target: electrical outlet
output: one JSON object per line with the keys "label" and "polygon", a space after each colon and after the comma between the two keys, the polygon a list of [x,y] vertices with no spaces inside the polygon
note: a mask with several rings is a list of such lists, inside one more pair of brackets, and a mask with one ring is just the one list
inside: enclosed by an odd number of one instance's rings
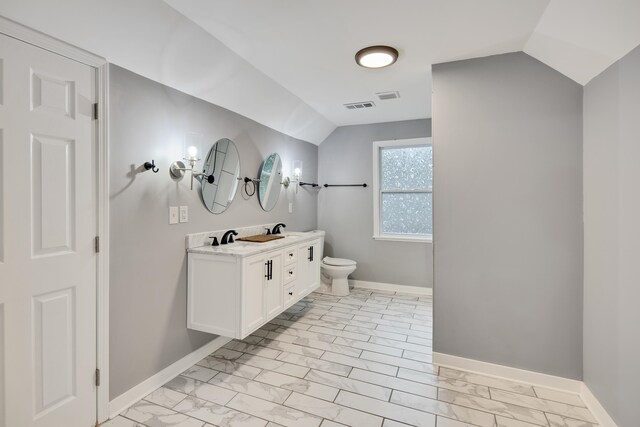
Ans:
{"label": "electrical outlet", "polygon": [[180,223],[184,223],[188,222],[188,206],[180,206],[179,211],[179,221]]}
{"label": "electrical outlet", "polygon": [[170,206],[169,209],[169,224],[171,225],[176,224],[179,222],[178,215],[179,217],[178,211],[178,207],[176,206]]}

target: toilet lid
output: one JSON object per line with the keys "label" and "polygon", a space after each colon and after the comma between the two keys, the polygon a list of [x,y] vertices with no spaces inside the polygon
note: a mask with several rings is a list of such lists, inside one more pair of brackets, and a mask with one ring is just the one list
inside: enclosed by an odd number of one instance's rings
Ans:
{"label": "toilet lid", "polygon": [[324,263],[328,265],[337,266],[351,266],[356,264],[356,262],[352,260],[347,259],[337,258],[325,257],[323,260]]}

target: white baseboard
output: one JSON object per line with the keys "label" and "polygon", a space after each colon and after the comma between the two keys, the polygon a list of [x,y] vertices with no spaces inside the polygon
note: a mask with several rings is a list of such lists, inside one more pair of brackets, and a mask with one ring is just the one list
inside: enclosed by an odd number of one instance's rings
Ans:
{"label": "white baseboard", "polygon": [[109,408],[110,418],[113,418],[144,397],[156,389],[160,387],[178,375],[186,370],[205,357],[224,345],[232,339],[220,336],[179,360],[112,400],[109,404]]}
{"label": "white baseboard", "polygon": [[437,365],[481,374],[516,381],[527,383],[532,385],[555,389],[572,393],[580,394],[582,387],[582,381],[554,376],[542,373],[515,368],[461,357],[441,353],[433,352],[433,363]]}
{"label": "white baseboard", "polygon": [[385,283],[375,282],[356,280],[349,280],[349,284],[355,288],[361,288],[375,290],[381,290],[388,291],[427,296],[432,296],[432,288],[413,286],[409,286]]}
{"label": "white baseboard", "polygon": [[433,364],[460,370],[476,373],[487,376],[526,383],[531,385],[554,389],[561,391],[578,394],[598,421],[600,427],[617,427],[613,420],[584,382],[516,368],[435,352],[433,352]]}
{"label": "white baseboard", "polygon": [[600,427],[618,427],[614,421],[591,391],[587,385],[583,381],[582,386],[581,393],[580,393],[583,400],[597,420]]}

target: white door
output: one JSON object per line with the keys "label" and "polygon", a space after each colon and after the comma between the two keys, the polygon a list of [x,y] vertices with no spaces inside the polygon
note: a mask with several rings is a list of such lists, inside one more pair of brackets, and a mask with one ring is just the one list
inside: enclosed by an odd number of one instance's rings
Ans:
{"label": "white door", "polygon": [[94,238],[96,231],[95,123],[92,119],[92,106],[96,100],[95,69],[0,34],[0,374],[0,415],[0,427],[88,427],[96,423],[96,392],[94,384],[96,361],[96,256],[94,252]]}

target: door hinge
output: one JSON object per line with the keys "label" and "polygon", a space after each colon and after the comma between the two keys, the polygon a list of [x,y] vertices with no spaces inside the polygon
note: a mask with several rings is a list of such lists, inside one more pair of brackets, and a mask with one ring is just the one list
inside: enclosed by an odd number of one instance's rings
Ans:
{"label": "door hinge", "polygon": [[93,120],[98,120],[98,103],[94,103],[93,106]]}
{"label": "door hinge", "polygon": [[95,247],[95,253],[99,253],[100,251],[100,241],[99,236],[96,236],[94,241]]}
{"label": "door hinge", "polygon": [[96,387],[99,387],[101,384],[100,369],[98,368],[96,368],[95,373],[95,383]]}

